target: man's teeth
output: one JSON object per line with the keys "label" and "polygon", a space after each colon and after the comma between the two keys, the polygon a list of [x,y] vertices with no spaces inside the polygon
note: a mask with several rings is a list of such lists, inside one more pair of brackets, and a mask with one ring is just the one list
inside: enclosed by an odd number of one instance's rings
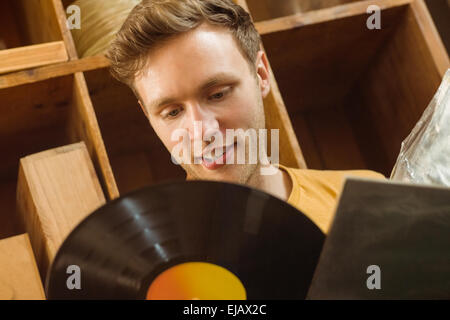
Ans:
{"label": "man's teeth", "polygon": [[[204,156],[203,158],[207,161],[209,162],[213,162],[217,160],[222,157],[225,152],[226,154],[227,149],[224,149],[226,150],[222,152],[222,153],[217,156],[211,158],[211,157]],[[215,154],[215,152],[211,152],[211,154]]]}
{"label": "man's teeth", "polygon": [[211,162],[212,162],[217,160],[223,156],[223,152],[222,154],[218,156],[213,158],[205,157],[204,158],[206,161]]}

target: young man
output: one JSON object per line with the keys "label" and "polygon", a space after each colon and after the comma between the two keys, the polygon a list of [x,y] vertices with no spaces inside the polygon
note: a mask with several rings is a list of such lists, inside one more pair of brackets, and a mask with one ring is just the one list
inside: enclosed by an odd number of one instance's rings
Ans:
{"label": "young man", "polygon": [[[107,55],[112,64],[111,71],[114,77],[132,88],[139,100],[140,105],[151,125],[170,153],[179,142],[172,139],[173,131],[182,129],[186,131],[192,145],[201,141],[201,151],[188,156],[193,160],[181,163],[189,179],[218,180],[246,184],[274,195],[286,201],[303,212],[326,233],[332,220],[334,209],[344,178],[348,175],[377,178],[385,178],[380,174],[368,170],[350,171],[323,171],[294,169],[280,166],[280,170],[274,168],[275,174],[261,174],[261,168],[270,166],[263,161],[229,164],[229,160],[235,158],[238,145],[235,140],[224,142],[214,148],[215,157],[206,152],[214,140],[206,138],[218,133],[226,135],[226,129],[265,129],[265,119],[263,99],[270,91],[267,56],[260,49],[260,38],[246,11],[229,0],[145,0],[132,11],[118,34]],[[244,148],[247,157],[249,148],[246,141]],[[196,130],[195,125],[201,123],[201,130]]]}

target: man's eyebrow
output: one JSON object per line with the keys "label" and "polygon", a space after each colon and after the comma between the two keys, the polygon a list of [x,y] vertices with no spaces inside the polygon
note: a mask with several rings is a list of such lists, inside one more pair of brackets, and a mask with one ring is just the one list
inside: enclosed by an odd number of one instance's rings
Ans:
{"label": "man's eyebrow", "polygon": [[218,73],[205,81],[200,87],[200,91],[204,91],[219,84],[235,82],[239,81],[238,80],[238,78],[230,74],[226,73]]}
{"label": "man's eyebrow", "polygon": [[[228,83],[238,82],[238,78],[234,76],[227,73],[219,73],[207,79],[201,86],[200,84],[198,91],[201,92],[206,90],[219,84]],[[150,108],[156,110],[160,108],[165,105],[171,104],[177,102],[177,99],[173,97],[165,97],[156,100],[150,104]]]}
{"label": "man's eyebrow", "polygon": [[163,106],[166,105],[171,104],[176,102],[176,100],[175,98],[167,97],[166,98],[162,98],[157,100],[154,102],[150,104],[150,108],[156,110],[157,110]]}

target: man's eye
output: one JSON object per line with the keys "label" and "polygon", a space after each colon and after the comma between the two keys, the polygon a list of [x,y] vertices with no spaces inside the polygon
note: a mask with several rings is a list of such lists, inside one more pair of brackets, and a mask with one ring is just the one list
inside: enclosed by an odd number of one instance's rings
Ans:
{"label": "man's eye", "polygon": [[176,109],[174,109],[167,113],[165,117],[168,118],[175,118],[180,113],[180,109],[178,108]]}
{"label": "man's eye", "polygon": [[219,92],[219,93],[214,94],[209,98],[214,99],[221,99],[224,95],[224,93],[223,92]]}
{"label": "man's eye", "polygon": [[210,98],[207,99],[212,100],[219,100],[223,99],[230,90],[231,89],[227,89],[222,91],[221,91],[214,94],[208,97]]}

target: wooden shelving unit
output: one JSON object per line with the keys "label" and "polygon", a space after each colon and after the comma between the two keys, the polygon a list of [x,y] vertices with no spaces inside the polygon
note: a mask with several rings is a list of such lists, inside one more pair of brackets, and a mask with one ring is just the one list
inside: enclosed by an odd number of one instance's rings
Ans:
{"label": "wooden shelving unit", "polygon": [[[265,101],[268,128],[280,128],[280,162],[289,166],[319,169],[374,169],[388,175],[398,154],[401,142],[411,130],[437,89],[445,71],[450,65],[448,57],[427,10],[422,0],[375,0],[369,1],[325,0],[300,12],[286,15],[266,10],[259,0],[236,0],[250,11],[260,32],[272,69],[272,91]],[[11,69],[0,73],[0,147],[2,154],[0,165],[0,239],[22,233],[16,222],[15,196],[20,157],[52,148],[81,141],[85,142],[106,196],[110,200],[142,186],[169,180],[185,179],[183,171],[171,163],[169,154],[160,143],[129,89],[111,78],[108,72],[108,61],[102,56],[79,59],[70,32],[67,28],[65,8],[71,1],[53,0],[5,0],[0,3],[0,40],[6,48],[0,51],[0,55],[15,63],[5,64]],[[55,43],[63,46],[63,56],[59,50],[50,50],[58,59],[32,66],[23,62],[16,53],[27,55],[28,46],[43,45],[38,51],[42,53]],[[368,4],[376,4],[381,8],[382,30],[368,30],[366,26]]]}

